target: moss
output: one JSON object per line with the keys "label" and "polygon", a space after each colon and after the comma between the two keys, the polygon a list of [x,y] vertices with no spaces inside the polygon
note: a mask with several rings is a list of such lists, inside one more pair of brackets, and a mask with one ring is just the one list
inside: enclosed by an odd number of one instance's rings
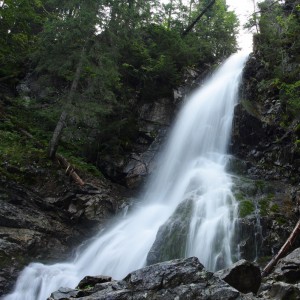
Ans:
{"label": "moss", "polygon": [[295,127],[294,131],[297,136],[300,137],[300,124],[299,124]]}
{"label": "moss", "polygon": [[256,182],[255,180],[255,185],[258,190],[262,191],[265,187],[265,182],[262,180],[257,180]]}
{"label": "moss", "polygon": [[244,200],[239,203],[239,215],[242,219],[243,218],[254,213],[255,207],[253,203],[249,200]]}
{"label": "moss", "polygon": [[82,290],[89,290],[95,287],[90,284],[86,284],[88,285],[85,285],[79,289]]}
{"label": "moss", "polygon": [[285,217],[281,215],[278,216],[277,215],[275,219],[276,221],[279,225],[283,225],[287,223],[287,221]]}
{"label": "moss", "polygon": [[245,198],[244,194],[241,192],[239,192],[234,195],[236,200],[239,201],[243,201]]}
{"label": "moss", "polygon": [[68,161],[78,169],[78,170],[83,172],[84,173],[88,173],[94,176],[101,177],[103,177],[103,174],[93,165],[85,161],[83,158],[74,156],[71,151],[67,151],[64,149],[62,149],[62,153]]}
{"label": "moss", "polygon": [[247,99],[242,99],[241,102],[242,105],[245,110],[251,115],[255,117],[260,117],[260,114],[257,109],[253,104],[253,102],[252,102]]}
{"label": "moss", "polygon": [[280,210],[278,204],[274,204],[270,207],[270,211],[273,213],[279,213]]}

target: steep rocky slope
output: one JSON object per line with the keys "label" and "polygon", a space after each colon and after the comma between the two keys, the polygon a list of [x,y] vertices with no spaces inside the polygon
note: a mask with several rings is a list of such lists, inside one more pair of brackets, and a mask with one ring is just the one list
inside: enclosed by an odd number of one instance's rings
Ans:
{"label": "steep rocky slope", "polygon": [[0,176],[0,287],[0,295],[4,294],[10,290],[22,267],[32,261],[49,262],[61,261],[70,257],[77,246],[86,241],[114,216],[123,202],[126,195],[123,189],[112,184],[103,179],[101,180],[90,177],[84,187],[80,187],[72,183],[64,173],[58,170],[55,179],[51,170],[35,166],[38,179],[37,184],[31,185],[9,180],[4,176]]}

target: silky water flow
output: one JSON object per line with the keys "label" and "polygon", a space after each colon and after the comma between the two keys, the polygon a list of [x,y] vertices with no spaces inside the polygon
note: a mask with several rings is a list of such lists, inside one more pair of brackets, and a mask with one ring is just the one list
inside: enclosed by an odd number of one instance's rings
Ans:
{"label": "silky water flow", "polygon": [[73,261],[69,262],[46,265],[39,263],[32,263],[24,269],[17,280],[14,291],[3,299],[8,300],[45,300],[54,291],[63,286],[74,288],[85,275],[108,275],[120,280],[130,272],[145,265],[148,253],[155,240],[159,228],[168,220],[179,204],[187,199],[192,199],[193,205],[193,210],[190,216],[188,237],[185,247],[185,256],[197,256],[202,264],[209,270],[213,271],[219,268],[227,266],[232,263],[234,252],[232,245],[234,227],[237,211],[237,204],[231,190],[232,184],[231,176],[226,173],[227,149],[231,133],[234,108],[237,102],[238,90],[242,72],[247,56],[243,53],[238,53],[231,56],[203,85],[190,96],[180,112],[158,163],[158,167],[154,175],[150,179],[146,190],[141,200],[141,204],[102,233],[95,237],[88,247],[81,251]]}

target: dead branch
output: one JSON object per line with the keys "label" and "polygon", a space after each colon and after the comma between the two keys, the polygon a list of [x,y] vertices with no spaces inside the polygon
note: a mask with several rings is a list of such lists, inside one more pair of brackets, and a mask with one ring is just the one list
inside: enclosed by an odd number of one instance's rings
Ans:
{"label": "dead branch", "polygon": [[182,33],[182,37],[185,37],[193,28],[202,17],[214,4],[216,0],[212,0],[201,12],[196,18]]}
{"label": "dead branch", "polygon": [[59,163],[65,170],[66,175],[69,175],[78,185],[82,186],[85,184],[84,182],[75,171],[75,167],[70,164],[62,155],[58,154],[57,153],[55,157]]}

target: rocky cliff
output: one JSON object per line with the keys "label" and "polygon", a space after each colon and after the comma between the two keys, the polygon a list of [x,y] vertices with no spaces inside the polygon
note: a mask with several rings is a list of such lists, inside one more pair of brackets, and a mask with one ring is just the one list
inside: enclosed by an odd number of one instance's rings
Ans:
{"label": "rocky cliff", "polygon": [[72,251],[102,228],[104,224],[115,215],[127,195],[122,188],[112,184],[105,180],[90,178],[89,183],[81,188],[71,182],[64,173],[58,170],[55,178],[50,170],[35,165],[37,183],[30,185],[6,179],[4,176],[0,176],[0,286],[0,296],[10,291],[19,272],[24,266],[33,261],[50,262],[60,261],[66,259],[72,255]]}

